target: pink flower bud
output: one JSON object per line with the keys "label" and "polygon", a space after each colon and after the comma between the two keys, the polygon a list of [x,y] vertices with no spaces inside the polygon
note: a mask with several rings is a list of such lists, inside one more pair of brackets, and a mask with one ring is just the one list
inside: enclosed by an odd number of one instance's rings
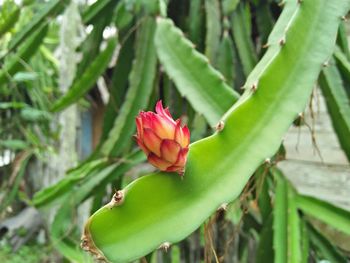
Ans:
{"label": "pink flower bud", "polygon": [[185,167],[190,139],[190,133],[187,126],[182,127],[179,119],[175,121],[167,108],[164,109],[162,105],[162,101],[158,101],[156,105],[156,113],[148,111],[149,112],[140,112],[136,118],[137,132],[135,136],[137,142],[139,146],[145,153],[150,163],[162,171],[172,172],[176,172],[182,175]]}

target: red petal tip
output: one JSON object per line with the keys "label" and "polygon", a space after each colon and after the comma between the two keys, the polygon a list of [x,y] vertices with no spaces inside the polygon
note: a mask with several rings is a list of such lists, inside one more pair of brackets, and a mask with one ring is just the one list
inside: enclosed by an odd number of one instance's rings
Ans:
{"label": "red petal tip", "polygon": [[164,110],[162,103],[162,100],[159,100],[156,104],[156,105],[155,109],[158,114],[162,115]]}

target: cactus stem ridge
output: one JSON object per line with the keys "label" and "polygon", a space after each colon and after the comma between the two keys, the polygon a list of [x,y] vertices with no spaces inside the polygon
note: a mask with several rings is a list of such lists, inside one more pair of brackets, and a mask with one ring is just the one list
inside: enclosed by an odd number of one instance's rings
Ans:
{"label": "cactus stem ridge", "polygon": [[225,124],[223,121],[220,121],[216,126],[215,128],[217,132],[221,132],[224,128]]}

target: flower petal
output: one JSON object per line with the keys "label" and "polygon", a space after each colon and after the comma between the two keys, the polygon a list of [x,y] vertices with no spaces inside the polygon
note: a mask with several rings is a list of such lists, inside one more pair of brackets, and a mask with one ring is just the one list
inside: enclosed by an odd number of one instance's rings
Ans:
{"label": "flower petal", "polygon": [[181,147],[180,146],[178,143],[172,140],[168,140],[166,139],[162,141],[161,146],[161,157],[167,161],[171,163],[175,163],[177,161],[179,152],[180,152]]}
{"label": "flower petal", "polygon": [[176,166],[173,166],[175,165],[169,167],[165,170],[168,172],[176,172],[180,174],[181,176],[184,172],[184,167]]}
{"label": "flower petal", "polygon": [[155,115],[151,117],[151,123],[153,131],[162,139],[173,139],[175,135],[175,122],[172,122],[168,120],[168,119],[156,114]]}
{"label": "flower petal", "polygon": [[134,138],[135,138],[138,145],[145,154],[148,155],[150,152],[148,149],[137,136],[134,136]]}
{"label": "flower petal", "polygon": [[141,117],[140,115],[136,117],[137,134],[138,139],[139,138],[142,138],[143,136],[143,126]]}
{"label": "flower petal", "polygon": [[167,115],[172,119],[173,119],[173,118],[170,112],[168,107],[167,106],[164,110]]}
{"label": "flower petal", "polygon": [[150,116],[155,115],[153,112],[141,112],[140,115],[142,122],[143,129],[148,128],[152,128],[151,125],[152,121],[152,117]]}
{"label": "flower petal", "polygon": [[189,148],[186,148],[182,149],[179,153],[176,163],[175,162],[174,166],[184,167],[186,163],[187,158],[187,154],[189,150]]}
{"label": "flower petal", "polygon": [[145,128],[143,133],[143,143],[150,151],[154,153],[158,156],[160,157],[161,156],[160,149],[161,144],[161,140],[151,129],[147,128]]}
{"label": "flower petal", "polygon": [[154,166],[162,171],[166,171],[166,169],[172,164],[160,158],[154,154],[152,153],[151,152],[148,156],[148,161]]}
{"label": "flower petal", "polygon": [[177,120],[176,124],[175,133],[175,141],[177,141],[183,148],[188,147],[190,140],[190,133],[188,127],[185,125],[182,129],[180,122],[180,120]]}
{"label": "flower petal", "polygon": [[162,104],[162,100],[159,100],[156,105],[156,113],[163,117],[167,118],[171,120],[173,120],[173,119],[170,113],[168,108],[166,108],[164,109]]}

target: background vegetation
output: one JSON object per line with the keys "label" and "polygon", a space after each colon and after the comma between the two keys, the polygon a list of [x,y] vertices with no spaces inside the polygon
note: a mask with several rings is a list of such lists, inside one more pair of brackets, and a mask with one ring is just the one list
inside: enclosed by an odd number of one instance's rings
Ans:
{"label": "background vegetation", "polygon": [[[288,0],[281,3],[273,0],[150,0],[100,0],[93,3],[73,0],[21,1],[6,0],[1,3],[0,24],[0,185],[0,259],[5,262],[92,262],[92,257],[79,247],[84,224],[91,215],[111,200],[115,190],[127,187],[130,182],[154,171],[131,138],[135,131],[135,117],[140,110],[154,110],[155,101],[162,99],[175,118],[180,118],[191,129],[191,142],[200,141],[191,147],[188,170],[185,176],[206,187],[207,195],[196,194],[196,188],[191,188],[177,204],[179,181],[168,187],[168,180],[177,180],[178,176],[154,175],[148,177],[156,191],[152,198],[133,195],[138,201],[126,215],[127,220],[119,222],[116,216],[119,210],[100,210],[90,221],[115,222],[114,226],[105,228],[92,224],[89,230],[99,249],[112,261],[131,260],[154,262],[311,262],[349,262],[350,252],[339,248],[333,239],[325,236],[317,223],[322,222],[350,237],[350,213],[323,201],[298,194],[276,165],[286,157],[281,136],[290,125],[306,125],[302,114],[317,78],[341,146],[350,160],[350,54],[347,39],[345,16],[350,6],[349,1],[341,0],[335,4],[330,1]],[[155,249],[160,245],[157,235],[148,235],[154,228],[167,233],[169,238],[177,242],[166,251]],[[201,139],[213,134],[220,120],[224,120],[224,132],[215,134],[212,145]],[[233,141],[242,134],[252,136],[251,142],[239,151],[240,142]],[[146,180],[137,180],[134,189],[147,192]],[[156,200],[171,200],[167,204],[171,212],[163,213],[164,206]],[[225,189],[219,188],[216,182],[232,182]],[[147,213],[156,218],[144,227]],[[188,215],[188,224],[179,224],[182,215]],[[116,233],[111,240],[103,240],[109,231]],[[215,212],[218,203],[225,205],[227,200],[228,206]],[[184,212],[187,207],[198,206],[190,213]],[[207,162],[212,170],[200,170]],[[152,211],[146,204],[158,204]],[[219,193],[214,201],[210,192]],[[122,248],[124,253],[110,253]],[[225,139],[225,148],[218,140]],[[125,236],[134,242],[128,245]],[[244,168],[235,168],[237,162]],[[135,227],[126,227],[132,221]],[[157,189],[169,190],[166,194]],[[180,225],[172,228],[174,222]]]}

